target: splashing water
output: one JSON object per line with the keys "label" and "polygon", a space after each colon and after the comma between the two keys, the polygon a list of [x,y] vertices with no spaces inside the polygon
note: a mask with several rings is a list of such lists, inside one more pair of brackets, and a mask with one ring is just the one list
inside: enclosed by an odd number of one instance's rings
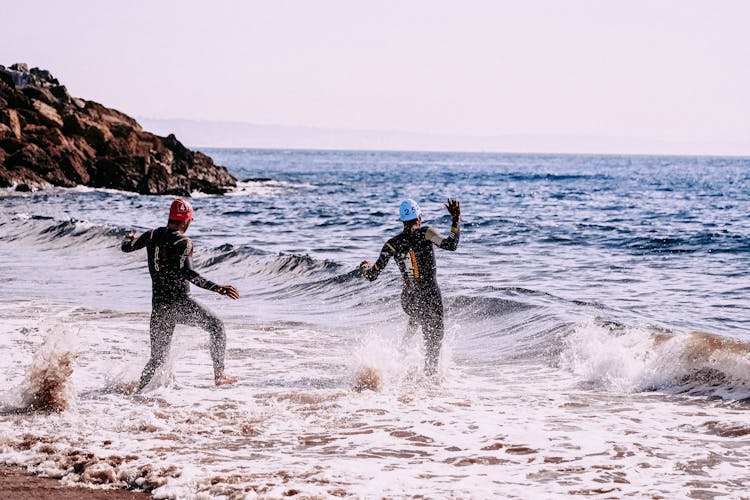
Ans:
{"label": "splashing water", "polygon": [[750,397],[750,343],[710,333],[699,332],[677,335],[672,333],[652,332],[647,329],[631,327],[620,330],[614,330],[597,324],[593,320],[581,324],[566,340],[566,347],[561,355],[561,365],[578,376],[586,384],[592,387],[620,392],[634,392],[660,390],[667,392],[717,396],[727,399],[743,400]]}
{"label": "splashing water", "polygon": [[361,392],[365,390],[378,391],[380,390],[381,382],[381,375],[379,370],[373,367],[364,365],[359,368],[355,375],[354,391]]}
{"label": "splashing water", "polygon": [[[212,373],[205,331],[179,326],[172,343],[175,363],[168,362],[144,392],[131,395],[149,353],[150,284],[144,254],[123,254],[118,250],[123,233],[163,225],[165,199],[106,191],[55,189],[31,194],[0,191],[0,378],[7,387],[24,387],[24,407],[57,398],[73,410],[60,412],[32,411],[18,416],[21,389],[10,394],[15,408],[0,409],[0,462],[18,464],[64,482],[145,488],[157,498],[447,497],[569,498],[572,495],[650,496],[666,498],[739,497],[747,494],[750,427],[746,424],[750,393],[746,254],[750,248],[750,170],[746,159],[224,150],[211,152],[240,178],[270,176],[279,182],[273,189],[240,187],[232,196],[204,196],[193,201],[199,217],[189,233],[196,245],[195,267],[212,280],[225,280],[242,290],[242,300],[226,301],[216,295],[195,289],[196,299],[215,310],[227,327],[227,373],[240,376],[240,384],[217,388]],[[420,196],[427,221],[447,232],[451,223],[442,206],[445,195],[458,195],[466,208],[458,252],[437,252],[440,285],[445,300],[445,336],[437,378],[425,377],[421,334],[402,340],[406,320],[398,300],[400,277],[393,262],[374,284],[362,280],[356,266],[363,258],[374,258],[384,241],[401,228],[392,203],[403,197]],[[78,351],[59,341],[38,323],[55,315],[54,320],[77,332]]]}
{"label": "splashing water", "polygon": [[37,348],[27,373],[25,384],[21,392],[22,407],[28,411],[55,412],[62,412],[69,408],[74,396],[72,388],[71,377],[73,373],[73,366],[76,356],[73,349],[72,335],[66,327],[58,325],[49,329],[41,345]]}

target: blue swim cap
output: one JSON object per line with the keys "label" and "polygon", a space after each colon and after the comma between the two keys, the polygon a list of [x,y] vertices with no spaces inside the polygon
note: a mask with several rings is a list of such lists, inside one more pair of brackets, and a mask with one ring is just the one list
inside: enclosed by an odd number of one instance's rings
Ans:
{"label": "blue swim cap", "polygon": [[407,200],[402,201],[399,208],[400,214],[400,219],[405,222],[414,220],[418,218],[421,214],[421,210],[418,204],[414,200],[410,199],[405,199]]}

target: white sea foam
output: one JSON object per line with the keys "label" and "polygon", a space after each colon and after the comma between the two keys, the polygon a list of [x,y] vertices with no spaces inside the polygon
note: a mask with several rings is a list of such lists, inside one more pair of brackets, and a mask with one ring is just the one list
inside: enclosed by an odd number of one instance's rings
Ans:
{"label": "white sea foam", "polygon": [[627,328],[615,332],[590,320],[579,326],[566,340],[566,347],[561,356],[561,365],[589,384],[599,389],[626,392],[656,390],[711,395],[732,399],[744,399],[750,397],[750,344],[726,337],[699,332],[680,334],[669,334],[651,331],[641,328]]}
{"label": "white sea foam", "polygon": [[[313,185],[306,183],[295,183],[286,181],[270,180],[259,180],[257,181],[237,182],[237,186],[226,193],[227,196],[274,196],[295,191],[314,189]],[[199,193],[193,193],[192,196],[207,196]]]}
{"label": "white sea foam", "polygon": [[[132,486],[149,489],[157,498],[280,497],[285,495],[375,497],[420,495],[446,497],[561,497],[576,494],[687,496],[699,482],[706,491],[736,496],[748,486],[736,476],[750,456],[742,444],[750,432],[743,413],[730,404],[681,399],[655,393],[628,393],[640,376],[627,368],[621,354],[642,360],[641,372],[646,373],[654,358],[647,353],[648,335],[634,331],[616,337],[593,325],[575,333],[589,350],[579,351],[577,371],[572,375],[553,367],[530,364],[498,364],[492,370],[460,360],[442,359],[448,367],[437,382],[421,377],[422,357],[419,337],[400,343],[401,327],[365,332],[311,330],[299,325],[228,323],[227,372],[242,377],[236,386],[214,388],[206,332],[179,326],[173,341],[173,363],[166,368],[175,383],[156,383],[142,394],[131,395],[122,387],[136,379],[148,356],[148,315],[85,310],[51,303],[3,303],[0,355],[30,361],[48,330],[34,327],[37,317],[52,317],[77,335],[78,357],[72,383],[76,405],[61,413],[0,416],[0,458],[72,484]],[[383,375],[379,390],[353,391],[356,368],[369,365]],[[2,367],[2,377],[19,386],[25,376],[18,363]],[[578,384],[587,377],[604,385],[593,391]]]}
{"label": "white sea foam", "polygon": [[108,188],[100,188],[81,185],[70,187],[66,187],[54,186],[48,183],[44,183],[32,186],[32,192],[24,192],[14,191],[18,183],[14,183],[11,187],[5,188],[0,188],[0,197],[8,197],[12,196],[23,197],[29,197],[39,193],[40,191],[50,195],[72,193],[102,193],[115,194],[127,197],[133,197],[140,196],[139,193]]}

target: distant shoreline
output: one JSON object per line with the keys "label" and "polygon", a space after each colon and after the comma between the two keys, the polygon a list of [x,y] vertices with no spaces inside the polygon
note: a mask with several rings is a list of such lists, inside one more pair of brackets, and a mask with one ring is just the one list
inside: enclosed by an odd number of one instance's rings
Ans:
{"label": "distant shoreline", "polygon": [[206,148],[276,149],[287,150],[427,152],[534,154],[555,154],[635,156],[671,156],[750,157],[750,144],[729,141],[697,142],[626,137],[593,136],[589,135],[513,134],[494,136],[477,136],[423,133],[398,130],[374,130],[245,123],[241,122],[138,117],[139,122],[147,129],[162,135],[174,134],[191,147]]}
{"label": "distant shoreline", "polygon": [[292,152],[353,153],[430,154],[463,155],[482,155],[544,157],[605,157],[620,158],[624,157],[639,158],[703,158],[741,160],[745,159],[750,160],[750,154],[682,154],[616,153],[566,152],[540,152],[526,151],[522,152],[508,151],[470,151],[448,150],[418,150],[396,149],[366,149],[295,147],[273,147],[233,146],[229,147],[188,144],[189,148],[199,151],[233,151]]}

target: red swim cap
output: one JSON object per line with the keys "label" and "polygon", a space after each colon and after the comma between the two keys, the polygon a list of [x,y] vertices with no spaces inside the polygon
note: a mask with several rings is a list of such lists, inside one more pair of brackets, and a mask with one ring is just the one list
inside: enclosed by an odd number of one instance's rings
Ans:
{"label": "red swim cap", "polygon": [[169,220],[184,221],[190,221],[193,216],[193,210],[190,204],[186,200],[179,198],[173,201],[170,208],[169,216]]}

